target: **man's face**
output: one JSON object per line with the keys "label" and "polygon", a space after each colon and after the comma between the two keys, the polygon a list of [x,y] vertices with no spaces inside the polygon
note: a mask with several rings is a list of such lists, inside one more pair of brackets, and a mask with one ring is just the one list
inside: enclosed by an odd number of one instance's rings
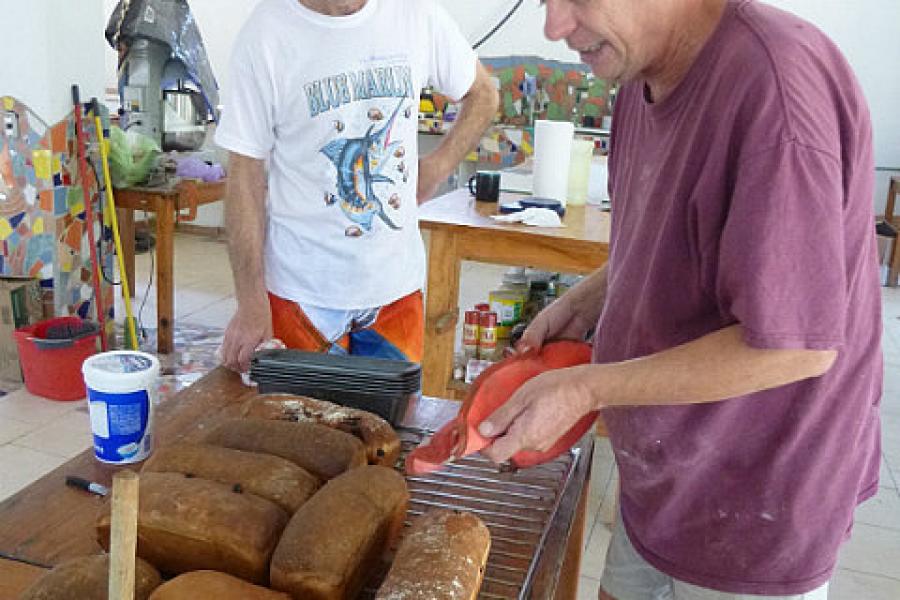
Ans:
{"label": "man's face", "polygon": [[660,0],[546,0],[546,11],[545,36],[552,40],[565,40],[570,48],[579,52],[581,60],[590,67],[597,77],[612,80],[627,80],[635,78],[649,66],[652,49],[656,38],[654,30],[663,19],[660,9]]}

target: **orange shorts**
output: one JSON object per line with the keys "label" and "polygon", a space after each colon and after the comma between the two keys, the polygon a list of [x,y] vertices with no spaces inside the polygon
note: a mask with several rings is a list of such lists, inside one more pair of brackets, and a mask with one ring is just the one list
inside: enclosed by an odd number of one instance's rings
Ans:
{"label": "orange shorts", "polygon": [[422,291],[417,291],[379,309],[374,323],[364,328],[352,330],[335,343],[330,342],[315,327],[297,303],[269,293],[269,298],[272,315],[274,336],[284,342],[288,348],[320,352],[344,352],[355,355],[404,360],[421,363],[424,344],[424,309]]}

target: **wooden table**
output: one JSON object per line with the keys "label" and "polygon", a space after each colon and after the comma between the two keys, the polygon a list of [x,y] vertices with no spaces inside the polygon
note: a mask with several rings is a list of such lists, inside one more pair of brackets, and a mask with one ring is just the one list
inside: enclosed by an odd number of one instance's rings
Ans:
{"label": "wooden table", "polygon": [[[466,189],[460,189],[423,204],[419,209],[420,229],[430,231],[430,237],[425,324],[425,354],[423,364],[423,391],[425,395],[445,398],[454,397],[454,391],[451,387],[456,326],[459,316],[459,284],[461,263],[465,260],[526,267],[577,274],[589,274],[607,261],[610,225],[609,214],[594,206],[569,207],[563,220],[566,228],[542,228],[496,222],[488,217],[497,213],[497,203],[475,202]],[[523,196],[502,192],[500,202],[511,201]]]}
{"label": "wooden table", "polygon": [[[103,500],[87,493],[66,487],[64,482],[67,475],[75,475],[110,486],[115,468],[96,462],[91,448],[0,504],[0,600],[13,599],[43,572],[38,566],[49,567],[71,558],[101,552],[95,537],[94,524]],[[532,598],[575,600],[583,538],[585,505],[591,461],[592,439],[587,437],[581,442],[582,456],[563,497],[544,544],[534,577]],[[161,406],[156,413],[157,445],[165,445],[184,438],[191,439],[201,434],[215,420],[224,416],[237,416],[243,403],[256,392],[242,385],[238,376],[220,367]],[[459,403],[444,400],[422,399],[406,419],[405,425],[423,428],[437,428],[455,415]]]}
{"label": "wooden table", "polygon": [[156,260],[157,312],[158,331],[157,344],[158,352],[165,354],[173,352],[174,308],[174,234],[176,222],[191,221],[196,218],[198,206],[220,201],[225,195],[225,182],[208,183],[192,180],[181,180],[176,183],[160,187],[139,187],[115,189],[115,198],[126,272],[132,297],[135,293],[135,258],[134,213],[138,210],[156,214]]}

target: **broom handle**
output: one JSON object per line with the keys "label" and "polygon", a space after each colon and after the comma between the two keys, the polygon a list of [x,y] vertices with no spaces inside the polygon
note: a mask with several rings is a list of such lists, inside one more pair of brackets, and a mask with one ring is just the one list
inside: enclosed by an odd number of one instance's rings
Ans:
{"label": "broom handle", "polygon": [[100,143],[100,149],[107,203],[118,261],[122,290],[126,311],[126,332],[128,336],[130,349],[135,350],[139,349],[131,301],[130,290],[124,260],[124,256],[118,224],[115,203],[108,162],[108,155],[106,143],[106,137],[103,129],[99,111],[99,104],[96,98],[92,98],[92,110],[95,121],[95,125]]}
{"label": "broom handle", "polygon": [[72,85],[72,97],[75,115],[76,143],[76,149],[78,157],[80,176],[85,208],[85,220],[90,248],[89,253],[92,269],[92,280],[94,291],[98,322],[101,332],[101,349],[105,352],[108,348],[108,342],[106,337],[105,314],[102,304],[102,293],[99,276],[99,266],[94,228],[93,207],[88,187],[88,174],[86,158],[86,146],[79,89],[77,85]]}

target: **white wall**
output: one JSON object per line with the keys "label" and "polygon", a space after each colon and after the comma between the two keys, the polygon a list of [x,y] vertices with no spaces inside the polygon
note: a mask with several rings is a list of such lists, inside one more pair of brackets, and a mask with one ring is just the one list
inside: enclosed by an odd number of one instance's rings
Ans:
{"label": "white wall", "polygon": [[4,38],[2,54],[0,58],[0,95],[10,95],[19,98],[49,124],[59,121],[71,110],[71,84],[76,83],[80,86],[82,98],[87,99],[93,96],[102,98],[106,79],[104,75],[104,47],[102,15],[103,0],[45,0],[24,2],[20,0],[0,0],[0,21]]}
{"label": "white wall", "polygon": [[884,209],[890,175],[900,175],[900,29],[900,0],[768,0],[771,4],[795,13],[813,22],[829,35],[842,50],[853,67],[864,90],[871,109],[874,130],[876,166],[880,169],[876,174],[875,209],[878,214]]}
{"label": "white wall", "polygon": [[[535,55],[550,59],[579,63],[578,53],[568,49],[564,42],[551,42],[543,36],[544,9],[537,1],[526,0],[511,19],[479,49],[479,55],[485,57],[516,55]],[[515,3],[513,0],[437,0],[456,21],[464,35],[473,45],[492,29],[495,24],[506,15]]]}

